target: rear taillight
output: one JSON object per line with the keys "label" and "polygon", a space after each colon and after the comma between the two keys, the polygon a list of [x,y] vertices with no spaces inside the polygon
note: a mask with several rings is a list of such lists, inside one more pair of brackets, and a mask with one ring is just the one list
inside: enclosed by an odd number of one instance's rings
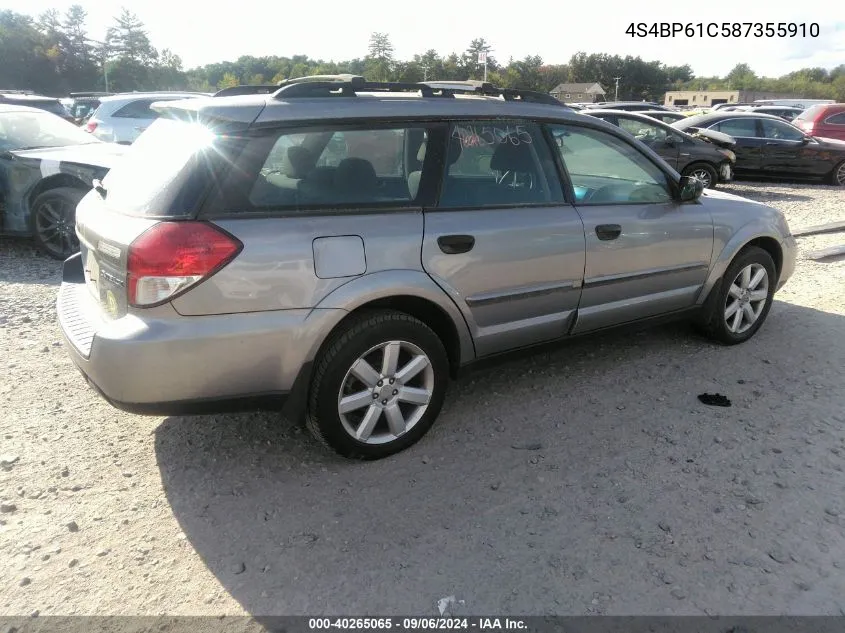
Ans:
{"label": "rear taillight", "polygon": [[814,126],[815,122],[811,120],[798,120],[793,122],[803,131],[811,135],[813,134]]}
{"label": "rear taillight", "polygon": [[128,304],[137,307],[148,307],[166,302],[207,278],[229,263],[242,249],[244,245],[240,241],[210,224],[201,222],[165,222],[154,225],[130,244],[127,260]]}
{"label": "rear taillight", "polygon": [[90,133],[93,133],[96,129],[98,125],[98,123],[94,121],[90,121],[85,125],[85,130]]}

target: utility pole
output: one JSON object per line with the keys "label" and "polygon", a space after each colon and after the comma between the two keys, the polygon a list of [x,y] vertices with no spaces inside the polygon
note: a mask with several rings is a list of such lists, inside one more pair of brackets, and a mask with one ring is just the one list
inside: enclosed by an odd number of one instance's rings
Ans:
{"label": "utility pole", "polygon": [[426,63],[424,66],[423,64],[424,77],[424,81],[427,81],[427,74],[429,67]]}
{"label": "utility pole", "polygon": [[615,77],[615,101],[618,102],[618,96],[619,82],[621,78],[622,77]]}

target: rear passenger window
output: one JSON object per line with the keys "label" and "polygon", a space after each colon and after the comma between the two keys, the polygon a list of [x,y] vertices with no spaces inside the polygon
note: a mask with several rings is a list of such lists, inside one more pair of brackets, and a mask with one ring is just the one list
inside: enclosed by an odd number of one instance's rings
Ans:
{"label": "rear passenger window", "polygon": [[845,112],[841,112],[843,113],[836,114],[825,119],[824,124],[845,125]]}
{"label": "rear passenger window", "polygon": [[254,207],[288,209],[320,207],[398,205],[411,204],[417,196],[421,175],[421,163],[426,135],[424,128],[401,128],[388,129],[326,130],[281,134],[273,145],[249,193],[249,201]]}
{"label": "rear passenger window", "polygon": [[132,101],[118,110],[113,116],[120,118],[147,119],[154,119],[158,117],[158,114],[149,108],[155,101],[151,99]]}
{"label": "rear passenger window", "polygon": [[722,133],[737,137],[753,138],[758,136],[756,124],[756,119],[749,118],[747,119],[733,119],[720,122],[710,128]]}
{"label": "rear passenger window", "polygon": [[450,132],[444,178],[441,190],[439,206],[443,208],[465,208],[558,203],[563,201],[563,194],[550,149],[539,126],[519,121],[497,121],[468,122],[453,125]]}

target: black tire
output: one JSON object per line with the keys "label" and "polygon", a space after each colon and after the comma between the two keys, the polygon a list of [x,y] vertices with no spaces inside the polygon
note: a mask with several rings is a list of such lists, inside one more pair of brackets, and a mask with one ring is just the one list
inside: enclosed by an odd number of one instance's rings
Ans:
{"label": "black tire", "polygon": [[[421,321],[405,313],[387,310],[363,313],[334,334],[318,358],[310,389],[306,425],[314,436],[325,445],[344,457],[370,460],[383,458],[406,449],[421,439],[431,427],[440,412],[449,381],[449,365],[445,348],[437,334]],[[362,442],[347,431],[338,409],[339,396],[353,364],[369,350],[381,344],[396,340],[410,343],[423,351],[428,358],[433,374],[431,395],[421,417],[405,432],[394,439],[377,444]],[[386,429],[386,417],[381,415],[377,428]]]}
{"label": "black tire", "polygon": [[[705,305],[699,325],[699,330],[706,336],[725,345],[735,345],[749,340],[762,326],[770,310],[777,282],[777,273],[773,259],[767,251],[755,246],[748,246],[739,253],[731,263],[719,283],[712,291]],[[753,324],[743,332],[733,332],[729,327],[725,314],[731,285],[743,269],[756,264],[765,268],[768,278],[767,295],[762,309]]]}
{"label": "black tire", "polygon": [[698,162],[689,165],[683,170],[682,175],[689,176],[697,172],[702,173],[700,172],[706,173],[706,177],[709,179],[705,186],[707,188],[715,188],[719,181],[719,177],[715,168],[710,164]]}
{"label": "black tire", "polygon": [[840,163],[832,170],[830,178],[830,183],[835,186],[840,186],[845,187],[845,161]]}
{"label": "black tire", "polygon": [[75,229],[75,215],[77,205],[87,192],[83,190],[71,187],[58,187],[41,193],[34,199],[30,209],[30,223],[32,234],[39,249],[45,254],[54,259],[63,260],[79,251],[79,244]]}

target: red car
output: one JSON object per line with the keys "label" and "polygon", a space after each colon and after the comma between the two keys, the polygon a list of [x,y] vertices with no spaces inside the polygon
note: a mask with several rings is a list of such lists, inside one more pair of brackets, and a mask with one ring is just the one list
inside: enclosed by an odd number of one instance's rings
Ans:
{"label": "red car", "polygon": [[791,122],[804,132],[815,137],[830,138],[845,141],[845,103],[838,103],[834,104],[818,104],[807,109]]}

